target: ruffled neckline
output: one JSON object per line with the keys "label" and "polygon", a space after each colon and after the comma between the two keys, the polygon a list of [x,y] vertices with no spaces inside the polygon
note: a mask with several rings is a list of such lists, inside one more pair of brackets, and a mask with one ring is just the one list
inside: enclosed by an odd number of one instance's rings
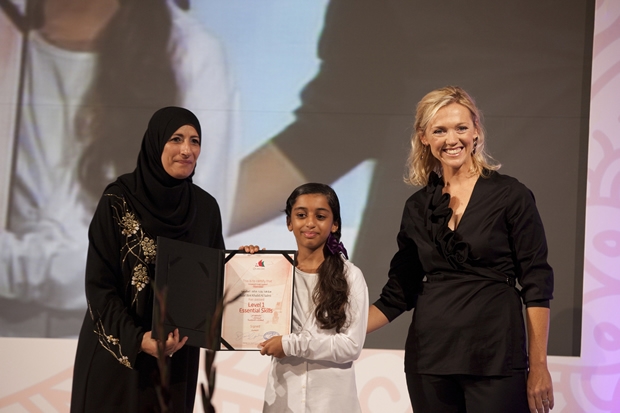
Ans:
{"label": "ruffled neckline", "polygon": [[447,193],[443,193],[444,183],[442,178],[438,176],[435,172],[431,172],[428,183],[426,187],[427,195],[427,200],[425,221],[427,229],[431,238],[437,246],[438,250],[448,262],[452,268],[462,270],[466,262],[470,257],[471,246],[463,240],[461,235],[447,227],[453,212],[449,205],[451,196]]}

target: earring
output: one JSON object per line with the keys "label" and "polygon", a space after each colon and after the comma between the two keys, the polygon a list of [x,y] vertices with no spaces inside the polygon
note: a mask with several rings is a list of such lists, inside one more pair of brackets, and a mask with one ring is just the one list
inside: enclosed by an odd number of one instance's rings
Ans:
{"label": "earring", "polygon": [[474,156],[476,152],[477,146],[478,138],[477,136],[474,140],[474,143],[472,152],[472,156]]}

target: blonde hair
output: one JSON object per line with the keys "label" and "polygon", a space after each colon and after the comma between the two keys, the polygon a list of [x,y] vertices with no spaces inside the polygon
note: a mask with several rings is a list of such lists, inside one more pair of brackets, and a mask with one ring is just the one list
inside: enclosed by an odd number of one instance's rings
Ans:
{"label": "blonde hair", "polygon": [[464,90],[457,86],[447,86],[432,91],[423,97],[417,105],[415,122],[411,139],[411,149],[407,163],[407,173],[404,179],[406,183],[415,186],[423,186],[427,184],[430,173],[434,171],[441,176],[442,168],[440,161],[435,158],[430,151],[430,147],[422,144],[421,139],[429,123],[440,109],[453,103],[457,103],[469,109],[474,124],[478,131],[478,136],[475,154],[472,155],[472,173],[483,176],[488,175],[488,171],[497,170],[502,166],[485,151],[485,131],[481,121],[481,114],[472,97]]}

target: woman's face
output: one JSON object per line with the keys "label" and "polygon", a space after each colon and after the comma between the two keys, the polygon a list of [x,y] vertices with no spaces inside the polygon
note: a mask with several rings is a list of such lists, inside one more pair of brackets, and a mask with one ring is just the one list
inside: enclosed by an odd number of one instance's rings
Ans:
{"label": "woman's face", "polygon": [[184,125],[175,131],[165,144],[161,158],[162,164],[166,172],[171,176],[177,179],[184,179],[190,176],[194,171],[198,157],[201,151],[200,138],[195,128],[190,125]]}
{"label": "woman's face", "polygon": [[478,130],[473,121],[471,113],[467,107],[457,103],[452,103],[440,109],[431,120],[423,134],[420,138],[422,143],[429,146],[434,157],[440,161],[444,172],[451,169],[455,172],[465,167],[468,171],[472,164],[471,158],[474,147],[475,140],[478,135]]}
{"label": "woman's face", "polygon": [[307,249],[312,251],[323,247],[330,233],[334,232],[338,229],[338,225],[334,221],[333,214],[326,197],[321,194],[305,194],[299,196],[292,207],[290,219],[288,221],[288,229],[293,232],[297,243],[298,249]]}

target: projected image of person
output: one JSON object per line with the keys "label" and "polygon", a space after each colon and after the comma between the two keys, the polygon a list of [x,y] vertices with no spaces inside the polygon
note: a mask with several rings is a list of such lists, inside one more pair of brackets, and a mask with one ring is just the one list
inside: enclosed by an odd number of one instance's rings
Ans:
{"label": "projected image of person", "polygon": [[[553,291],[553,272],[547,261],[547,248],[544,229],[531,191],[516,179],[496,172],[501,166],[488,156],[480,112],[472,98],[462,88],[449,86],[430,92],[418,103],[408,162],[408,184],[424,186],[406,201],[398,237],[398,251],[391,261],[388,280],[378,300],[370,307],[368,331],[372,332],[409,310],[415,309],[405,348],[405,372],[413,410],[417,412],[548,412],[554,405],[552,382],[547,366],[547,343],[550,313],[549,304]],[[526,305],[527,343],[522,309]]]}
{"label": "projected image of person", "polygon": [[[154,296],[152,286],[157,249],[156,240],[160,236],[218,249],[224,249],[220,211],[215,198],[191,182],[197,160],[201,153],[202,137],[199,121],[190,111],[177,107],[167,107],[157,111],[151,118],[144,136],[134,172],[122,175],[104,190],[89,228],[89,244],[85,280],[88,307],[79,338],[74,369],[71,412],[133,412],[160,411],[156,385],[158,381],[158,343],[151,335]],[[186,346],[187,337],[181,337],[176,329],[165,339],[164,352],[168,365],[169,387],[162,394],[169,395],[174,412],[193,412],[198,370],[199,348]]]}
{"label": "projected image of person", "polygon": [[[226,203],[229,163],[234,146],[230,116],[234,95],[227,73],[222,46],[193,17],[171,0],[101,0],[84,2],[80,0],[48,0],[40,3],[38,28],[29,32],[24,66],[23,97],[17,134],[6,229],[0,233],[0,336],[76,336],[86,305],[82,283],[87,247],[87,228],[102,190],[113,177],[133,169],[143,126],[156,108],[175,104],[190,108],[203,120],[202,143],[204,150],[202,166],[196,170],[194,181]],[[19,21],[15,21],[13,33],[19,37]]]}
{"label": "projected image of person", "polygon": [[[474,2],[395,0],[331,0],[328,4],[317,52],[320,63],[317,74],[302,89],[294,119],[241,161],[231,230],[239,233],[275,218],[281,209],[276,201],[286,196],[288,189],[309,181],[334,183],[365,161],[374,165],[368,185],[368,198],[355,200],[364,206],[351,259],[364,270],[371,295],[379,293],[383,283],[377,274],[384,274],[393,252],[393,232],[397,230],[402,206],[412,191],[402,182],[414,103],[421,96],[438,85],[457,84],[475,92],[479,102],[485,103],[487,126],[494,133],[503,133],[497,146],[504,148],[506,167],[518,171],[522,179],[537,184],[539,173],[544,172],[549,179],[566,182],[566,168],[551,168],[544,152],[530,151],[532,162],[526,165],[518,155],[523,151],[512,148],[516,141],[521,149],[540,145],[539,130],[554,131],[545,135],[545,145],[562,148],[562,156],[578,158],[581,133],[579,123],[584,116],[580,102],[590,95],[582,90],[584,65],[583,26],[587,0],[542,2],[533,0],[499,3],[489,0],[478,0]],[[397,320],[383,334],[367,337],[366,347],[402,349],[406,334],[406,320]],[[560,223],[552,222],[554,231],[550,238],[569,245],[578,233],[566,227],[576,213]],[[547,201],[566,197],[560,186],[553,186],[540,196]]]}

